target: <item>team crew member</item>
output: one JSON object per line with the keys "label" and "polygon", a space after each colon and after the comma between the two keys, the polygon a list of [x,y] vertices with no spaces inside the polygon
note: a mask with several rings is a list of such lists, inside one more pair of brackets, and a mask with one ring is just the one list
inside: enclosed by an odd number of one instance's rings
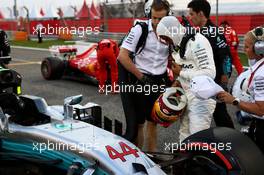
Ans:
{"label": "team crew member", "polygon": [[[122,93],[130,93],[128,92],[121,92],[121,97],[126,120],[128,125],[136,120],[136,124],[137,128],[132,128],[134,134],[128,139],[133,142],[140,148],[142,148],[144,141],[144,135],[143,131],[145,120],[147,120],[146,136],[148,141],[147,146],[147,151],[155,151],[156,149],[157,130],[156,125],[151,118],[151,113],[155,100],[159,97],[161,88],[159,91],[155,90],[152,91],[152,87],[160,87],[165,84],[165,80],[168,76],[166,71],[168,62],[169,51],[168,46],[159,42],[156,33],[156,28],[159,22],[164,16],[168,15],[170,9],[169,4],[167,1],[154,0],[151,6],[151,11],[150,18],[147,22],[148,26],[148,32],[145,45],[142,51],[137,54],[136,51],[136,47],[143,32],[141,25],[135,25],[130,31],[130,32],[122,44],[118,60],[125,70],[130,73],[130,83],[145,87],[149,86],[150,94],[144,92],[132,92],[126,99],[122,98]],[[136,55],[132,61],[130,57],[130,53],[135,53]],[[120,79],[123,75],[119,75]],[[136,135],[136,139],[132,138]],[[123,82],[118,83],[123,85]]]}
{"label": "team crew member", "polygon": [[39,25],[38,23],[36,27],[37,31],[38,43],[42,43],[43,42],[42,38],[43,38],[42,34],[42,30],[43,26],[40,22]]}
{"label": "team crew member", "polygon": [[236,98],[227,92],[220,92],[217,97],[222,101],[226,103],[235,105],[240,109],[246,112],[253,114],[254,120],[251,124],[250,129],[250,134],[252,138],[261,149],[264,154],[264,138],[263,140],[264,132],[264,31],[263,27],[258,27],[248,32],[245,36],[245,42],[244,49],[247,56],[249,60],[251,73],[248,84],[248,91],[253,100],[251,102],[247,102],[243,101],[238,98]]}
{"label": "team crew member", "polygon": [[239,41],[237,34],[233,28],[231,27],[227,21],[223,21],[221,24],[222,27],[224,27],[225,33],[224,32],[226,40],[226,41],[230,49],[230,50],[232,57],[232,63],[235,67],[237,71],[238,75],[240,75],[243,71],[243,67],[240,61],[240,60],[237,49],[238,49]]}
{"label": "team crew member", "polygon": [[108,70],[107,66],[110,65],[111,79],[112,92],[115,92],[118,78],[117,59],[119,52],[118,44],[114,41],[110,39],[103,39],[98,43],[97,50],[97,58],[99,66],[98,76],[99,84],[99,92],[102,93],[104,92],[105,86],[106,81],[108,76],[107,77]]}
{"label": "team crew member", "polygon": [[[10,46],[7,35],[5,31],[0,29],[0,57],[2,57],[9,56],[10,52],[11,51]],[[10,62],[6,61],[8,62],[4,62],[4,66],[7,67],[7,64]]]}
{"label": "team crew member", "polygon": [[186,40],[187,35],[184,27],[179,22],[176,17],[172,16],[168,16],[163,18],[160,22],[157,28],[157,33],[159,37],[167,43],[176,46],[180,46],[180,49],[186,48],[185,52],[182,56],[178,53],[173,55],[175,61],[172,66],[173,71],[175,76],[179,78],[175,81],[179,81],[178,85],[182,86],[186,94],[188,100],[187,109],[184,114],[181,118],[180,131],[180,141],[182,141],[187,137],[199,131],[210,128],[212,116],[216,103],[213,99],[203,100],[196,98],[190,90],[190,82],[193,77],[201,75],[205,75],[210,77],[214,80],[216,72],[214,61],[212,48],[208,40],[202,35],[200,33],[190,34],[194,36],[189,37],[185,47],[179,44],[184,40]]}
{"label": "team crew member", "polygon": [[10,52],[10,46],[6,32],[0,29],[0,55],[1,57],[5,56],[9,56]]}
{"label": "team crew member", "polygon": [[[188,5],[189,11],[189,15],[190,19],[194,25],[199,27],[200,33],[206,37],[209,41],[211,45],[213,50],[214,60],[216,68],[216,73],[215,82],[221,86],[225,89],[227,89],[228,80],[228,76],[230,76],[232,67],[230,51],[225,39],[224,35],[220,33],[217,26],[213,24],[209,18],[210,16],[210,12],[211,8],[209,2],[205,0],[192,0]],[[215,111],[213,115],[216,126],[235,128],[233,122],[227,111],[225,103],[217,103],[216,106]]]}

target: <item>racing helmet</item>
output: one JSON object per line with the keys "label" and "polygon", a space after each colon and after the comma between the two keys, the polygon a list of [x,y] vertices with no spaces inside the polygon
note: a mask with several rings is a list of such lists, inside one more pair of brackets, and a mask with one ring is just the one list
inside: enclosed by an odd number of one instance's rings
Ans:
{"label": "racing helmet", "polygon": [[181,25],[181,24],[175,16],[166,16],[162,18],[157,27],[157,34],[160,38],[160,36],[165,36],[169,38],[173,41],[174,46],[176,46],[180,45],[181,42],[184,35],[186,31],[185,27]]}
{"label": "racing helmet", "polygon": [[145,17],[149,17],[148,18],[150,17],[152,2],[153,4],[153,0],[146,0],[144,6],[144,11]]}
{"label": "racing helmet", "polygon": [[179,119],[179,117],[183,114],[185,109],[187,105],[187,98],[185,94],[183,89],[179,87],[171,87],[166,89],[164,93],[160,95],[158,99],[155,102],[152,110],[152,114],[151,115],[153,120],[164,127],[167,127]]}
{"label": "racing helmet", "polygon": [[245,71],[239,75],[235,81],[234,85],[232,89],[232,94],[233,96],[238,98],[242,100],[242,101],[249,102],[252,100],[252,99],[248,91],[248,88],[249,78],[251,74],[251,72],[249,69]]}

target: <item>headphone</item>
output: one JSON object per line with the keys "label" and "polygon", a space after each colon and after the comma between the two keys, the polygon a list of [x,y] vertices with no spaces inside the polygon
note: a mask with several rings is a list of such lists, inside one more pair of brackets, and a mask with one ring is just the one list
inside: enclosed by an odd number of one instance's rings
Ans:
{"label": "headphone", "polygon": [[151,18],[151,10],[153,6],[153,4],[154,2],[158,4],[160,4],[160,3],[164,6],[165,6],[166,9],[168,9],[166,16],[168,16],[172,15],[172,11],[171,11],[169,2],[166,0],[145,0],[144,10],[145,16],[145,17],[150,18]]}
{"label": "headphone", "polygon": [[257,41],[254,43],[253,50],[257,56],[258,55],[263,56],[264,54],[264,28],[262,27],[258,27],[256,28],[252,31],[253,35],[257,38]]}

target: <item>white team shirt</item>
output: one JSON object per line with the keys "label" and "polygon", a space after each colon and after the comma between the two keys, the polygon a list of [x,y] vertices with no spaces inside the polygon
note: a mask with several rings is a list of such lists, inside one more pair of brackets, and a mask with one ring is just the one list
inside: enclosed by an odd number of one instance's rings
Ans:
{"label": "white team shirt", "polygon": [[[262,58],[262,59],[255,63],[251,68],[251,72],[253,72],[255,69],[256,71],[254,75],[252,80],[249,85],[248,91],[253,100],[252,99],[253,104],[255,101],[264,101],[264,65],[260,66],[257,70],[257,68],[264,60],[264,58]],[[264,120],[264,116],[261,117],[256,115],[251,115],[254,117]],[[250,73],[249,77],[251,75]]]}
{"label": "white team shirt", "polygon": [[204,36],[199,33],[198,32],[195,36],[195,40],[190,39],[187,43],[184,58],[180,58],[180,57],[179,53],[173,54],[173,58],[174,58],[176,63],[180,65],[181,65],[182,69],[181,68],[180,74],[178,78],[184,90],[187,91],[190,89],[190,83],[191,79],[195,77],[195,76],[204,75],[211,77],[213,79],[215,78],[216,74],[215,64],[214,61],[212,48],[209,42]]}
{"label": "white team shirt", "polygon": [[252,96],[255,101],[264,101],[264,65],[263,65],[257,69],[257,68],[264,60],[264,58],[262,58],[262,59],[255,63],[252,67],[252,73],[255,69],[256,71],[252,80],[249,86],[249,92],[251,96]]}
{"label": "white team shirt", "polygon": [[[160,42],[159,42],[158,38],[155,33],[152,26],[151,19],[147,21],[148,23],[148,27],[149,31],[145,46],[141,53],[137,55],[136,56],[134,61],[136,68],[137,68],[143,73],[154,75],[160,75],[166,72],[168,61],[169,52],[168,51],[168,46]],[[132,28],[130,32],[122,44],[121,47],[126,49],[130,51],[131,52],[135,52],[136,46],[142,33],[142,28],[138,25],[136,25],[136,26]]]}

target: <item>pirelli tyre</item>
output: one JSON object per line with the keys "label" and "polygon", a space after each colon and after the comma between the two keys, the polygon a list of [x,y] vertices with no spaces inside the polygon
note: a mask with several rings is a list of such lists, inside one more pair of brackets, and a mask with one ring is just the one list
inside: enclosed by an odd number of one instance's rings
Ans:
{"label": "pirelli tyre", "polygon": [[189,153],[191,153],[192,157],[186,164],[187,169],[187,173],[194,175],[194,174],[213,175],[211,174],[218,175],[260,175],[264,174],[264,170],[263,166],[264,158],[263,154],[253,141],[246,136],[237,131],[233,129],[221,127],[217,127],[202,131],[188,137],[182,144],[182,149]]}
{"label": "pirelli tyre", "polygon": [[56,57],[48,57],[44,59],[41,64],[41,71],[43,78],[47,79],[45,80],[50,80],[59,79],[63,76],[64,72],[66,65],[65,67],[65,62]]}

